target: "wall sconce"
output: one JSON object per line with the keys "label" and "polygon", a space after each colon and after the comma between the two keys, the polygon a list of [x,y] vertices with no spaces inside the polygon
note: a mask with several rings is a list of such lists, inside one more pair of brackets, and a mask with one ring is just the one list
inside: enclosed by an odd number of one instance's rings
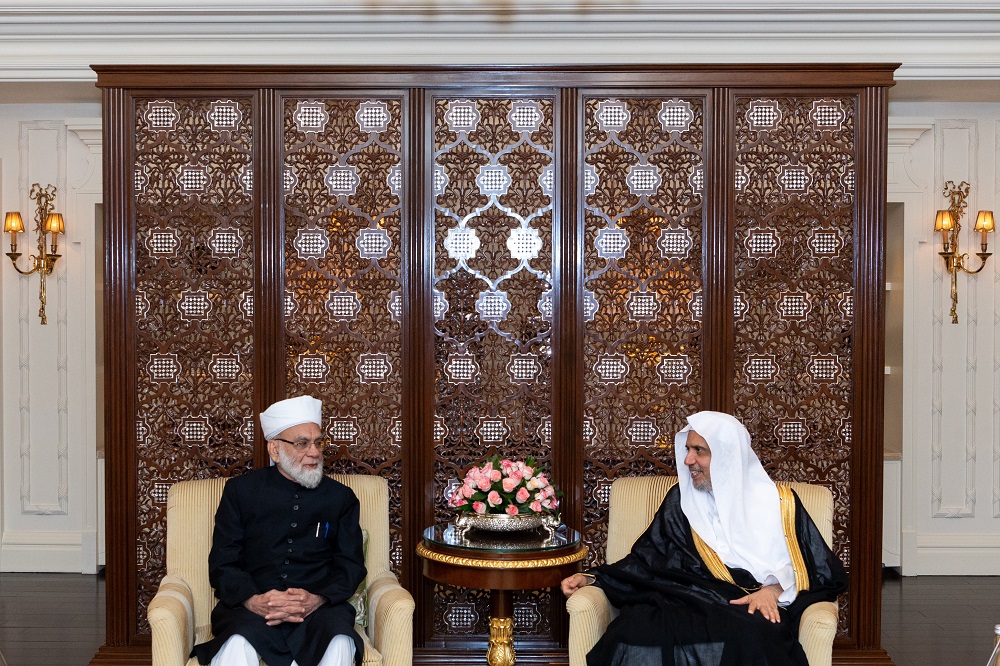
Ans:
{"label": "wall sconce", "polygon": [[[40,304],[39,315],[42,326],[47,324],[45,309],[46,303],[46,277],[51,274],[57,261],[62,256],[57,253],[57,242],[58,234],[64,233],[64,223],[62,214],[52,212],[57,189],[53,184],[43,188],[37,183],[32,185],[29,195],[30,199],[36,201],[36,232],[38,236],[38,255],[29,255],[29,270],[22,270],[16,263],[21,254],[17,249],[17,234],[26,231],[20,212],[5,212],[4,233],[10,233],[10,252],[6,252],[18,274],[27,275],[38,272],[40,277]],[[51,234],[51,248],[46,249],[47,234]]]}
{"label": "wall sconce", "polygon": [[959,270],[971,275],[981,272],[992,253],[987,251],[988,245],[987,234],[994,231],[994,219],[992,211],[979,211],[974,229],[981,233],[981,252],[974,253],[981,259],[980,267],[971,271],[967,266],[968,254],[959,253],[959,233],[961,229],[960,221],[964,214],[967,205],[966,201],[970,190],[970,183],[963,181],[957,185],[952,181],[946,181],[942,194],[950,200],[949,210],[938,210],[934,230],[942,232],[943,251],[939,253],[944,259],[947,270],[951,277],[951,296],[952,304],[950,312],[952,323],[958,324],[957,305],[958,300],[957,285],[957,274]]}

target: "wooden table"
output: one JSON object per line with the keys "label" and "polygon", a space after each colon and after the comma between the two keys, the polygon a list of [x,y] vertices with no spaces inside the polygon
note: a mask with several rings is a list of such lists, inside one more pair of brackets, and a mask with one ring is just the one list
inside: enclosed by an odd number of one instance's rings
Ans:
{"label": "wooden table", "polygon": [[426,529],[416,551],[423,561],[423,574],[431,580],[449,585],[490,590],[490,636],[486,662],[491,666],[513,666],[516,660],[513,644],[513,590],[530,590],[557,587],[563,578],[581,570],[581,564],[588,552],[577,531],[562,526],[551,536],[542,530],[517,533],[493,533],[471,530],[462,534],[451,524],[439,524]]}

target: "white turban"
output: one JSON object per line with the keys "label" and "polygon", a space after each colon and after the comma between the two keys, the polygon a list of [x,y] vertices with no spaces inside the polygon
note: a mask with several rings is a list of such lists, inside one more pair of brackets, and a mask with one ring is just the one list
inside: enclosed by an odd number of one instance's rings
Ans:
{"label": "white turban", "polygon": [[[677,468],[681,495],[681,507],[692,528],[720,557],[726,565],[747,570],[761,584],[780,583],[785,592],[779,602],[791,601],[795,596],[794,575],[782,525],[778,492],[750,445],[750,436],[744,425],[731,415],[717,412],[702,411],[688,417],[688,425],[675,436]],[[687,434],[692,429],[706,440],[711,451],[709,470],[712,487],[711,494],[694,488],[690,471],[685,464]]]}
{"label": "white turban", "polygon": [[260,414],[260,420],[265,439],[272,440],[285,430],[294,426],[310,422],[322,427],[322,401],[309,396],[299,396],[274,403],[266,410]]}

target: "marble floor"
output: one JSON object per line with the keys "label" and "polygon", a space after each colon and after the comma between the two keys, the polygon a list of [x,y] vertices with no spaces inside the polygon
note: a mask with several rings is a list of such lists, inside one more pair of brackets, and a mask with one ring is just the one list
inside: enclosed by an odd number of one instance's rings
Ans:
{"label": "marble floor", "polygon": [[[993,628],[1000,620],[1000,577],[936,576],[899,578],[888,571],[883,584],[882,643],[898,666],[984,666],[993,648]],[[104,580],[102,576],[70,574],[26,574],[0,573],[0,651],[7,660],[7,666],[85,666],[104,640],[105,616]]]}

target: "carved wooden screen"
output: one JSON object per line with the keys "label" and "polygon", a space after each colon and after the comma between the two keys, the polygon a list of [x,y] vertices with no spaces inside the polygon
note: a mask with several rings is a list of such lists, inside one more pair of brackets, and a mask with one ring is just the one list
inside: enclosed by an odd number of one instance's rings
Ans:
{"label": "carved wooden screen", "polygon": [[136,506],[135,565],[138,590],[137,631],[147,633],[146,609],[165,571],[165,515],[167,491],[176,480],[232,475],[249,468],[253,450],[253,332],[252,303],[254,276],[253,208],[251,199],[253,134],[251,101],[244,99],[172,99],[136,99],[134,111],[135,293],[134,316],[136,388],[135,440],[136,454]]}
{"label": "carved wooden screen", "polygon": [[397,571],[402,561],[401,512],[401,322],[402,318],[400,225],[402,204],[402,106],[399,99],[315,98],[283,100],[284,152],[282,178],[284,210],[284,321],[287,395],[311,394],[324,401],[325,430],[334,446],[326,455],[327,472],[377,474],[390,480],[391,558]]}
{"label": "carved wooden screen", "polygon": [[585,210],[583,323],[584,331],[584,420],[584,534],[590,549],[591,562],[602,562],[607,532],[607,507],[611,481],[620,476],[674,473],[673,436],[688,415],[702,408],[702,320],[703,308],[702,247],[706,159],[703,97],[610,97],[585,97],[582,184]]}
{"label": "carved wooden screen", "polygon": [[[444,501],[466,469],[493,454],[522,459],[533,456],[543,464],[551,464],[553,269],[552,230],[555,178],[553,99],[544,97],[518,98],[433,98],[434,277],[433,310],[435,338],[435,367],[434,490],[436,518],[443,522],[453,517]],[[489,592],[438,585],[433,599],[434,641],[453,636],[482,636],[488,632]],[[514,612],[519,634],[547,636],[550,632],[548,591],[515,593]]]}
{"label": "carved wooden screen", "polygon": [[[829,486],[835,496],[834,547],[850,570],[850,539],[853,339],[854,333],[854,245],[856,158],[856,100],[852,97],[767,96],[735,98],[735,214],[734,237],[735,284],[734,413],[746,424],[763,464],[776,480],[807,480]],[[842,630],[846,625],[848,594],[841,598]]]}
{"label": "carved wooden screen", "polygon": [[[731,410],[747,423],[760,456],[773,476],[823,483],[836,493],[835,546],[851,570],[850,602],[843,605],[840,644],[849,659],[887,663],[878,645],[880,506],[882,232],[886,93],[892,66],[743,68],[443,68],[363,69],[97,68],[105,99],[108,524],[108,643],[94,663],[149,663],[146,609],[163,571],[165,490],[177,479],[236,475],[267,461],[255,415],[273,400],[300,392],[322,396],[332,448],[326,470],[374,473],[390,479],[393,566],[415,598],[416,663],[480,662],[487,634],[487,594],[425,583],[414,550],[424,526],[450,517],[444,500],[460,472],[494,452],[550,463],[565,494],[563,520],[582,531],[595,563],[605,550],[608,487],[619,476],[673,472],[672,437],[687,415],[702,408]],[[531,590],[513,600],[520,662],[559,661],[565,618],[560,596]]]}

